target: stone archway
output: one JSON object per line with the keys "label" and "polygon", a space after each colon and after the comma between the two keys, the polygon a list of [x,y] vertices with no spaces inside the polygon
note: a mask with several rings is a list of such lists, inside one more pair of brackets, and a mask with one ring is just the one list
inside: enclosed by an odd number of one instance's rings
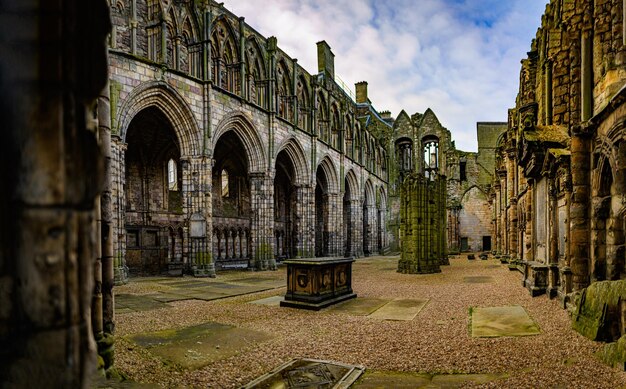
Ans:
{"label": "stone archway", "polygon": [[359,239],[357,222],[358,218],[359,210],[358,182],[355,174],[353,170],[351,170],[345,175],[344,184],[345,189],[343,199],[343,227],[344,245],[343,252],[345,257],[355,256],[359,256],[358,247],[359,247],[358,243]]}
{"label": "stone archway", "polygon": [[461,209],[459,213],[459,233],[461,241],[461,251],[486,251],[487,247],[491,249],[491,225],[489,217],[491,214],[487,195],[477,186],[472,186],[461,196]]}
{"label": "stone archway", "polygon": [[130,123],[126,132],[127,149],[125,156],[125,210],[123,220],[126,230],[126,264],[131,275],[155,275],[165,273],[168,269],[168,262],[183,261],[184,252],[181,247],[178,258],[171,252],[167,242],[176,234],[168,227],[173,223],[183,223],[185,219],[182,205],[183,193],[181,150],[180,143],[172,123],[158,107],[151,106],[137,113]]}
{"label": "stone archway", "polygon": [[602,157],[595,172],[593,186],[591,232],[592,250],[592,260],[591,273],[592,279],[598,281],[619,279],[624,271],[624,221],[621,215],[621,203],[613,175],[614,170],[608,157]]}
{"label": "stone archway", "polygon": [[305,157],[301,147],[295,139],[291,138],[281,146],[275,160],[274,191],[274,253],[277,260],[298,257],[309,251],[303,235],[303,229],[306,225],[305,199],[308,188],[306,184],[308,175]]}
{"label": "stone archway", "polygon": [[318,166],[316,173],[316,185],[314,194],[315,198],[315,253],[316,257],[333,256],[338,255],[339,251],[338,244],[339,233],[338,229],[341,224],[337,214],[340,209],[338,202],[338,183],[336,171],[332,163],[329,158],[324,158]]}
{"label": "stone archway", "polygon": [[373,183],[368,179],[365,184],[365,189],[363,207],[363,254],[367,256],[371,255],[374,249],[374,242],[376,223],[376,204]]}
{"label": "stone archway", "polygon": [[217,270],[235,268],[246,268],[251,260],[250,255],[251,238],[250,234],[245,232],[251,230],[252,213],[251,188],[248,157],[241,139],[235,131],[229,131],[222,134],[216,143],[213,156],[212,183],[212,226],[213,236],[211,240],[215,243],[213,249],[213,258]]}

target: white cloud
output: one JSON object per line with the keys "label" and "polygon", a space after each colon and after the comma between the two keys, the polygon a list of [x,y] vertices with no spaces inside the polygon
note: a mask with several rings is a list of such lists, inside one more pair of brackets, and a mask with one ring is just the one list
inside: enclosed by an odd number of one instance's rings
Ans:
{"label": "white cloud", "polygon": [[391,110],[395,116],[403,109],[410,115],[431,108],[442,122],[451,132],[458,148],[465,150],[476,150],[476,121],[506,121],[508,108],[514,105],[518,84],[520,61],[529,49],[547,0],[393,0],[386,1],[363,0],[224,0],[227,8],[237,15],[245,17],[246,22],[266,37],[276,36],[280,48],[312,74],[317,72],[316,42],[326,40],[335,54],[335,72],[347,84],[353,86],[355,82],[367,80],[370,99],[378,110]]}

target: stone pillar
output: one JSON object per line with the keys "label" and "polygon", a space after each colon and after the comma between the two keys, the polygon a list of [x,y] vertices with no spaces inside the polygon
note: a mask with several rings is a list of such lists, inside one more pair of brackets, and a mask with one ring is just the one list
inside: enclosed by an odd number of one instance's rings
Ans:
{"label": "stone pillar", "polygon": [[527,181],[528,187],[527,191],[525,195],[526,199],[526,224],[525,235],[526,233],[525,242],[525,255],[522,259],[525,261],[535,261],[534,238],[534,226],[533,224],[535,220],[533,216],[535,208],[534,204],[535,188],[535,180],[530,177]]}
{"label": "stone pillar", "polygon": [[589,285],[590,239],[590,222],[589,218],[590,190],[590,149],[591,145],[589,133],[585,127],[577,126],[572,129],[571,154],[572,192],[570,210],[570,264],[572,272],[572,285],[573,291],[581,290]]}
{"label": "stone pillar", "polygon": [[66,0],[57,2],[4,2],[0,8],[0,75],[0,109],[3,120],[3,140],[0,144],[0,161],[5,168],[0,173],[3,189],[0,193],[0,343],[0,381],[3,387],[28,388],[87,388],[96,366],[95,344],[90,320],[94,287],[94,263],[96,255],[96,203],[103,180],[103,161],[97,141],[98,123],[95,119],[95,102],[107,80],[106,37],[110,30],[109,10],[105,1],[84,2],[76,0]]}
{"label": "stone pillar", "polygon": [[116,286],[128,283],[128,269],[125,258],[126,248],[125,213],[125,194],[124,190],[125,182],[125,153],[127,148],[127,144],[123,143],[118,135],[112,136],[111,145],[112,160],[111,163],[111,180],[113,216],[112,236],[114,252],[114,282]]}
{"label": "stone pillar", "polygon": [[341,227],[343,223],[343,203],[340,194],[336,193],[330,193],[328,196],[328,208],[329,212],[327,229],[329,234],[329,239],[328,256],[343,256]]}
{"label": "stone pillar", "polygon": [[351,255],[358,257],[363,256],[362,245],[363,239],[362,232],[363,228],[362,221],[363,221],[361,215],[362,211],[359,199],[354,199],[350,201],[351,213],[352,232],[351,243],[352,241]]}
{"label": "stone pillar", "polygon": [[212,182],[211,178],[212,162],[210,158],[202,156],[193,156],[191,157],[181,157],[182,175],[182,198],[187,200],[183,202],[183,212],[186,216],[187,221],[184,231],[183,261],[192,266],[195,277],[216,277],[215,264],[213,256],[213,242],[212,235],[213,231],[212,218]]}
{"label": "stone pillar", "polygon": [[273,181],[262,171],[257,173],[250,173],[252,220],[252,254],[255,270],[276,270],[276,264],[274,256],[274,238]]}
{"label": "stone pillar", "polygon": [[507,240],[509,241],[507,254],[512,256],[513,260],[517,255],[517,250],[518,240],[517,236],[518,232],[517,223],[517,197],[515,179],[516,163],[514,153],[513,151],[509,151],[507,161],[507,200],[508,198],[507,205],[508,205],[507,212],[507,221],[509,233],[508,232]]}
{"label": "stone pillar", "polygon": [[104,184],[100,199],[100,228],[101,266],[100,285],[102,309],[102,338],[97,338],[99,353],[103,358],[106,368],[113,366],[113,358],[114,308],[114,296],[113,292],[114,280],[113,220],[112,189],[112,158],[111,135],[111,120],[109,90],[109,84],[100,93],[98,101],[98,134],[101,152],[104,157]]}

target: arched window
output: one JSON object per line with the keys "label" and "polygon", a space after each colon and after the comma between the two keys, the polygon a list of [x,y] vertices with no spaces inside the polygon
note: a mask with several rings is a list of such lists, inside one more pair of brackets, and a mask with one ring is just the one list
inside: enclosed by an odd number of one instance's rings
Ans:
{"label": "arched window", "polygon": [[173,159],[169,159],[168,164],[168,187],[170,191],[177,191],[178,189],[177,168],[176,163]]}
{"label": "arched window", "polygon": [[439,166],[439,160],[438,139],[435,137],[431,137],[423,139],[424,161],[424,172],[425,176],[433,180],[438,172]]}
{"label": "arched window", "polygon": [[150,60],[157,62],[162,61],[162,48],[161,44],[162,36],[162,19],[163,19],[161,6],[159,0],[148,0],[147,5],[147,18],[146,25],[147,41],[147,55]]}
{"label": "arched window", "polygon": [[223,168],[221,175],[221,192],[222,198],[228,198],[229,196],[229,174],[227,170]]}

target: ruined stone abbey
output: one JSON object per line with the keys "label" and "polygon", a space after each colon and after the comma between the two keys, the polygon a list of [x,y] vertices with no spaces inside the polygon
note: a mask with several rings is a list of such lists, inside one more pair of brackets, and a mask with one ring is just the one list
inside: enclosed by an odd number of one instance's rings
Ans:
{"label": "ruined stone abbey", "polygon": [[[531,296],[547,294],[575,312],[574,319],[595,340],[616,340],[625,334],[626,302],[626,222],[626,0],[550,0],[519,74],[519,92],[503,122],[477,122],[478,152],[457,151],[451,135],[430,108],[421,113],[378,111],[368,96],[368,82],[357,82],[353,92],[337,79],[332,49],[324,40],[317,43],[318,69],[305,69],[280,48],[277,38],[262,36],[242,18],[215,1],[138,0],[94,1],[65,0],[49,5],[26,1],[21,5],[0,5],[0,16],[16,23],[0,23],[0,47],[10,55],[0,56],[0,105],[9,133],[0,146],[2,169],[0,276],[0,359],[10,362],[0,367],[0,378],[26,386],[83,387],[100,354],[102,367],[110,367],[115,323],[113,288],[132,277],[162,274],[213,277],[228,269],[273,270],[285,259],[313,257],[362,257],[378,254],[418,253],[428,259],[418,272],[432,273],[448,262],[448,254],[488,251],[519,272]],[[410,273],[421,266],[400,260],[398,271]],[[582,309],[592,295],[600,301],[598,310]],[[601,286],[611,292],[591,292]]]}
{"label": "ruined stone abbey", "polygon": [[[455,150],[449,131],[444,128],[431,110],[410,117],[403,111],[395,121],[388,112],[378,112],[368,97],[367,82],[356,83],[356,95],[335,81],[334,56],[327,42],[317,42],[318,69],[303,69],[296,60],[281,50],[275,37],[265,38],[221,5],[209,1],[206,7],[157,0],[116,2],[111,8],[113,24],[109,53],[113,216],[113,238],[117,279],[122,282],[127,275],[160,274],[174,269],[213,277],[218,270],[231,268],[274,269],[277,261],[288,258],[323,256],[365,256],[375,253],[399,252],[399,186],[404,173],[412,171],[449,177],[452,196],[450,215],[437,215],[441,228],[449,217],[454,227],[449,234],[449,245],[454,250],[491,250],[491,224],[487,193],[492,178],[495,142],[506,124],[480,124],[479,132],[484,138],[485,152],[463,153]],[[463,236],[462,220],[473,226],[471,235]]]}

